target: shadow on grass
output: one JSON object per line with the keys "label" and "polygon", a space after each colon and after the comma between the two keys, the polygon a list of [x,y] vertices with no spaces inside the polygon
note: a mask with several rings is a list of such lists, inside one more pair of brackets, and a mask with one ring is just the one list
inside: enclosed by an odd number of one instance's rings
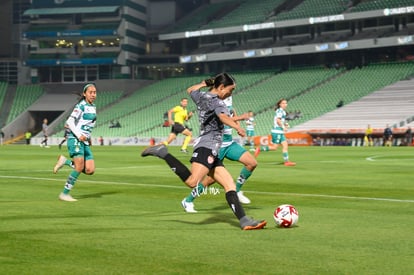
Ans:
{"label": "shadow on grass", "polygon": [[97,198],[101,198],[106,195],[111,195],[116,194],[121,192],[109,191],[111,192],[107,191],[109,192],[103,192],[88,194],[76,196],[76,197],[80,199]]}
{"label": "shadow on grass", "polygon": [[223,213],[219,212],[221,213],[208,213],[213,215],[201,221],[195,222],[195,221],[175,220],[173,221],[178,222],[183,224],[198,225],[204,225],[211,224],[226,223],[230,225],[235,227],[240,228],[240,224],[238,220],[235,216],[231,214],[227,214],[223,215]]}
{"label": "shadow on grass", "polygon": [[[206,211],[211,211],[209,210],[215,211],[219,211],[227,209],[229,209],[229,211],[231,211],[228,205],[226,204],[222,204],[224,205],[217,206],[213,208],[209,209],[206,209]],[[251,204],[242,204],[243,209],[246,211],[246,209],[264,209],[261,207],[255,206]],[[247,216],[249,216],[249,213],[246,213]]]}
{"label": "shadow on grass", "polygon": [[[222,204],[213,208],[201,210],[199,214],[209,214],[209,217],[201,221],[195,222],[196,221],[174,220],[174,221],[179,223],[196,225],[203,224],[211,224],[226,223],[238,228],[240,228],[240,224],[236,216],[232,212],[227,204]],[[242,205],[244,209],[263,209],[260,207],[256,207],[250,204],[248,205]],[[184,215],[192,216],[197,214],[188,213]],[[225,214],[221,211],[227,211],[226,210],[230,212]],[[250,218],[248,211],[246,211],[246,215]]]}

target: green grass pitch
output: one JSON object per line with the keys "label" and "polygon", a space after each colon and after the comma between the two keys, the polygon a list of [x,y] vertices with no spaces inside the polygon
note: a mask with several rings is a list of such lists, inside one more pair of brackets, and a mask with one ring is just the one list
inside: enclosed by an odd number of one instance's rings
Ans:
{"label": "green grass pitch", "polygon": [[[414,147],[289,147],[291,160],[297,162],[297,167],[283,167],[281,151],[262,153],[258,158],[259,166],[244,187],[245,193],[253,202],[244,207],[248,216],[269,221],[265,230],[241,231],[238,222],[226,203],[223,190],[217,185],[195,201],[197,214],[186,214],[179,203],[190,191],[168,167],[164,161],[154,157],[140,158],[143,147],[117,147],[97,146],[93,148],[97,168],[94,176],[81,175],[71,194],[80,201],[74,203],[60,202],[57,197],[70,170],[66,166],[56,175],[51,172],[58,154],[67,152],[54,147],[47,149],[34,146],[0,146],[0,274],[414,274]],[[286,229],[276,228],[272,215],[275,208],[284,203],[293,204],[298,209],[300,217],[297,227]],[[242,166],[236,162],[224,161],[235,178]],[[169,151],[188,164],[190,156],[180,153],[178,148],[171,147]]]}

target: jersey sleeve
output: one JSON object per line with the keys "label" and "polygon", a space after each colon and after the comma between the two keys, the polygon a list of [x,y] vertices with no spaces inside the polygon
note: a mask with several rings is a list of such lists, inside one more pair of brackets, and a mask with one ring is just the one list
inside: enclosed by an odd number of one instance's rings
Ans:
{"label": "jersey sleeve", "polygon": [[80,107],[78,103],[73,110],[70,116],[71,117],[75,118],[75,120],[79,120],[79,119],[82,115],[83,111],[81,107],[81,105]]}

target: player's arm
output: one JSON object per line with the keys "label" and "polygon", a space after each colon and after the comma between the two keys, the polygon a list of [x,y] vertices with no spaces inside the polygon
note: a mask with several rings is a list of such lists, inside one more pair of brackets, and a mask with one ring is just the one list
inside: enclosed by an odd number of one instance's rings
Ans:
{"label": "player's arm", "polygon": [[197,84],[193,85],[188,88],[187,89],[187,93],[190,94],[194,91],[199,90],[202,88],[207,87],[207,85],[205,81],[203,79],[203,81]]}
{"label": "player's arm", "polygon": [[277,120],[277,124],[285,131],[287,131],[288,125],[284,124],[283,125],[282,119],[278,117]]}
{"label": "player's arm", "polygon": [[173,118],[172,120],[172,115],[174,112],[175,107],[173,108],[168,111],[168,120],[170,125],[173,125],[174,123]]}
{"label": "player's arm", "polygon": [[69,128],[72,132],[77,138],[80,141],[87,141],[88,139],[88,137],[84,136],[80,130],[76,127],[75,121],[75,117],[71,116],[70,116],[66,122]]}
{"label": "player's arm", "polygon": [[248,113],[245,113],[239,116],[235,113],[234,112],[234,116],[231,118],[235,121],[247,120],[249,116]]}
{"label": "player's arm", "polygon": [[223,113],[222,113],[218,115],[219,118],[222,122],[223,123],[231,127],[236,130],[238,134],[242,137],[245,137],[245,130],[242,128],[241,128],[239,124],[232,119],[234,118],[229,117],[227,114]]}

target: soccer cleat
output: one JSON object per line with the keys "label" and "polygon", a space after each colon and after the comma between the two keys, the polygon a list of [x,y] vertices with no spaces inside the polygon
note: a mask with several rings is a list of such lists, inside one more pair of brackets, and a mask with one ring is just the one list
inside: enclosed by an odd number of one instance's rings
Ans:
{"label": "soccer cleat", "polygon": [[75,199],[69,194],[60,193],[59,198],[59,200],[64,201],[70,202],[74,202],[78,200],[76,199]]}
{"label": "soccer cleat", "polygon": [[180,152],[187,154],[188,154],[188,151],[185,149],[181,149]]}
{"label": "soccer cleat", "polygon": [[59,155],[57,161],[53,169],[53,173],[56,174],[59,170],[60,169],[64,166],[67,159],[63,155]]}
{"label": "soccer cleat", "polygon": [[182,206],[187,213],[197,213],[197,212],[194,208],[194,203],[192,202],[187,202],[186,199],[183,199],[181,203]]}
{"label": "soccer cleat", "polygon": [[142,157],[145,157],[150,155],[155,156],[156,156],[163,159],[168,154],[168,150],[166,146],[164,144],[160,144],[158,145],[152,146],[145,149],[141,154]]}
{"label": "soccer cleat", "polygon": [[251,203],[250,199],[246,197],[243,193],[243,191],[239,191],[238,193],[237,191],[237,195],[239,200],[242,204],[249,204]]}
{"label": "soccer cleat", "polygon": [[260,153],[260,147],[257,147],[255,150],[254,155],[256,159]]}
{"label": "soccer cleat", "polygon": [[240,221],[241,229],[244,230],[251,230],[262,229],[266,226],[267,222],[268,221],[262,220],[263,221],[258,221],[245,217],[243,217]]}
{"label": "soccer cleat", "polygon": [[283,163],[285,164],[283,165],[288,166],[296,166],[296,163],[294,162],[287,161]]}

